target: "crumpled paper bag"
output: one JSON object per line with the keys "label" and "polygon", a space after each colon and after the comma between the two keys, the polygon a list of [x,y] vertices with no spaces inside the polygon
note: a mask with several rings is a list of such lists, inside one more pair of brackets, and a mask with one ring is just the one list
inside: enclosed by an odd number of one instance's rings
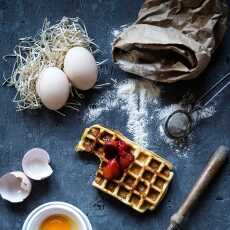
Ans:
{"label": "crumpled paper bag", "polygon": [[114,42],[112,52],[114,62],[118,64],[122,70],[156,81],[172,83],[181,80],[188,80],[196,77],[206,68],[209,63],[213,53],[223,38],[227,25],[227,19],[228,11],[226,2],[219,0],[145,0],[143,5],[139,12],[136,22],[121,32]]}

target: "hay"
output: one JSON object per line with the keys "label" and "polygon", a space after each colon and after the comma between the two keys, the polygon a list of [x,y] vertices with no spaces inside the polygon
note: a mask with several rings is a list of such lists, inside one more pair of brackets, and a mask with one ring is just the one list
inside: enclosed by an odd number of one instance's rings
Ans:
{"label": "hay", "polygon": [[[12,73],[7,82],[9,86],[13,86],[16,88],[17,92],[13,100],[16,104],[16,109],[19,111],[27,109],[38,109],[42,107],[41,101],[36,92],[36,81],[41,71],[46,67],[51,66],[55,66],[61,69],[63,69],[64,58],[68,50],[73,47],[78,46],[84,47],[88,49],[94,54],[97,50],[97,46],[89,37],[84,25],[79,18],[71,18],[63,17],[56,25],[50,25],[50,22],[46,18],[40,33],[33,38],[29,37],[19,39],[19,44],[15,47],[13,56],[16,58]],[[73,105],[68,105],[68,107],[73,107]],[[76,89],[74,89],[75,93]]]}

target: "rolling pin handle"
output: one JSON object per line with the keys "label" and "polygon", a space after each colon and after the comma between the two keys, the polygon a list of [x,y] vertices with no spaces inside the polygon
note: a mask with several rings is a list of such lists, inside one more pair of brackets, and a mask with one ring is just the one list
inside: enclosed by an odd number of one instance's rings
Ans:
{"label": "rolling pin handle", "polygon": [[192,191],[189,194],[182,205],[179,209],[171,218],[171,223],[178,226],[181,224],[190,211],[192,207],[200,197],[208,186],[213,178],[215,178],[217,174],[220,170],[224,164],[228,156],[229,150],[230,149],[225,146],[220,146],[213,155],[209,161],[206,167],[198,180],[193,187]]}

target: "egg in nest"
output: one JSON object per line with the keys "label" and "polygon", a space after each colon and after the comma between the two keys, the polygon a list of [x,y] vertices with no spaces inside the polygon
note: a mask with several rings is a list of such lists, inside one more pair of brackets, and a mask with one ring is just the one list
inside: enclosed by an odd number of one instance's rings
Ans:
{"label": "egg in nest", "polygon": [[88,90],[94,86],[97,80],[97,75],[98,73],[96,61],[94,57],[90,52],[90,51],[85,48],[81,47],[74,47],[69,50],[66,55],[64,61],[64,71],[74,87],[81,90]]}
{"label": "egg in nest", "polygon": [[70,86],[69,81],[66,75],[63,71],[56,67],[48,67],[41,72],[38,79],[36,83],[36,91],[42,102],[44,106],[51,110],[57,110],[63,107],[66,103],[69,97],[70,91]]}

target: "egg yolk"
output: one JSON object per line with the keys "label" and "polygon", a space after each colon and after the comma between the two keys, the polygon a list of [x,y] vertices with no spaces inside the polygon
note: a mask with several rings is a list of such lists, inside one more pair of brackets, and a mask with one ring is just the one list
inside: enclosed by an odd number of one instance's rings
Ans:
{"label": "egg yolk", "polygon": [[68,217],[61,215],[53,215],[44,220],[42,224],[41,225],[40,230],[72,230],[72,222]]}

